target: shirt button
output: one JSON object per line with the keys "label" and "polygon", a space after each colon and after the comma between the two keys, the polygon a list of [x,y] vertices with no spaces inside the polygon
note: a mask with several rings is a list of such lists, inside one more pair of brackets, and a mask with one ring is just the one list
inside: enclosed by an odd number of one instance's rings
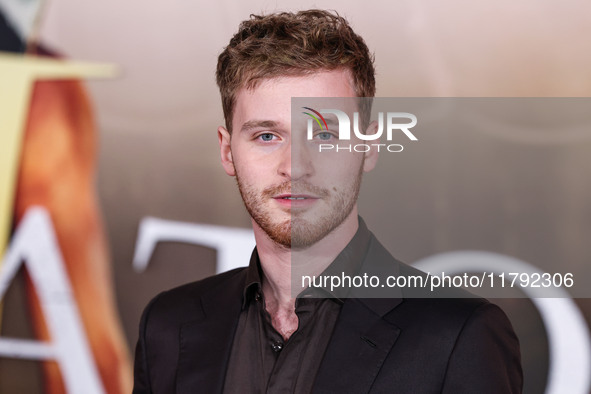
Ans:
{"label": "shirt button", "polygon": [[279,341],[275,342],[271,345],[271,346],[274,352],[279,352],[281,351],[283,347],[283,343],[282,343]]}

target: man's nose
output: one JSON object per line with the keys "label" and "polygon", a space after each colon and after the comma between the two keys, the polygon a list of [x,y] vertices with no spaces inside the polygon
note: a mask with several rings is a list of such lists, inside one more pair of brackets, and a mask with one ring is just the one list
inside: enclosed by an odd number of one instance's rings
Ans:
{"label": "man's nose", "polygon": [[286,145],[282,153],[281,162],[279,169],[280,175],[287,177],[291,180],[296,180],[308,177],[312,175],[314,171],[314,167],[308,144],[304,141],[295,141],[291,140],[290,143]]}

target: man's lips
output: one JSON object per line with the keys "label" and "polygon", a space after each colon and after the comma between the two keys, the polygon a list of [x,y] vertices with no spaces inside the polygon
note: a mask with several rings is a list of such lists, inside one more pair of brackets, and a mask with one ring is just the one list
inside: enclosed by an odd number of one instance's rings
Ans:
{"label": "man's lips", "polygon": [[274,196],[273,197],[274,199],[279,200],[299,200],[314,199],[318,199],[319,197],[313,195],[303,194],[291,194],[285,193],[287,194],[282,194]]}
{"label": "man's lips", "polygon": [[304,194],[292,194],[286,193],[273,196],[273,199],[278,202],[280,206],[290,209],[297,208],[305,208],[310,206],[314,204],[320,197],[314,195]]}

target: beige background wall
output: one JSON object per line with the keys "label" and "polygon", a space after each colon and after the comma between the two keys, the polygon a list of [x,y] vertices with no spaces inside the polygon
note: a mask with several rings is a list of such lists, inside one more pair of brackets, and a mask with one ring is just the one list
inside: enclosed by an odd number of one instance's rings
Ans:
{"label": "beige background wall", "polygon": [[[109,235],[120,311],[130,346],[135,342],[137,325],[143,305],[160,290],[215,273],[215,251],[203,247],[178,244],[160,244],[145,274],[134,273],[131,264],[139,219],[148,215],[167,219],[247,228],[250,224],[232,179],[224,174],[218,159],[216,129],[223,119],[214,74],[217,56],[239,25],[251,13],[301,9],[313,7],[335,9],[349,20],[376,54],[378,96],[423,96],[427,97],[480,96],[590,96],[591,90],[590,66],[591,6],[582,1],[500,1],[490,2],[448,1],[300,1],[296,6],[286,1],[212,2],[198,1],[120,1],[54,0],[48,3],[40,32],[41,41],[73,59],[115,63],[120,66],[120,76],[112,81],[87,83],[94,100],[101,145],[98,186]],[[547,367],[546,346],[539,318],[525,299],[508,306],[524,317],[518,328],[530,338],[528,355],[529,392],[541,392]],[[433,252],[462,246],[461,240],[437,245],[435,227],[424,227],[425,237],[398,241],[401,246],[392,252],[406,259],[419,259]],[[591,226],[585,200],[577,200],[585,216],[580,223],[587,232]],[[414,216],[403,216],[399,229],[416,225]],[[572,192],[585,197],[589,192],[573,186]],[[578,303],[589,311],[588,299]],[[409,168],[409,178],[420,168]],[[589,148],[589,134],[582,138]],[[589,156],[579,152],[577,161]],[[416,208],[416,200],[408,205]]]}

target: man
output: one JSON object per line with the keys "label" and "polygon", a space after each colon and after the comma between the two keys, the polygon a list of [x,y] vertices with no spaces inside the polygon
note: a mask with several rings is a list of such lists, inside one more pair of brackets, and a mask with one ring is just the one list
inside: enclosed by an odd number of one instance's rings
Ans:
{"label": "man", "polygon": [[226,126],[218,129],[222,165],[228,174],[236,177],[245,206],[250,214],[257,244],[248,268],[234,270],[159,294],[147,307],[142,317],[136,355],[134,393],[392,393],[520,393],[522,382],[518,341],[503,311],[483,299],[424,297],[415,289],[392,288],[376,293],[300,286],[299,277],[336,274],[415,275],[422,274],[395,260],[378,242],[357,215],[357,200],[362,174],[376,166],[377,151],[324,154],[317,149],[319,144],[337,141],[338,134],[326,122],[307,141],[306,115],[292,114],[291,97],[349,97],[344,106],[360,103],[358,108],[368,135],[377,132],[375,123],[368,124],[369,109],[359,97],[375,96],[374,66],[368,48],[343,18],[329,12],[315,10],[253,17],[244,22],[218,59],[217,78],[222,97]]}

